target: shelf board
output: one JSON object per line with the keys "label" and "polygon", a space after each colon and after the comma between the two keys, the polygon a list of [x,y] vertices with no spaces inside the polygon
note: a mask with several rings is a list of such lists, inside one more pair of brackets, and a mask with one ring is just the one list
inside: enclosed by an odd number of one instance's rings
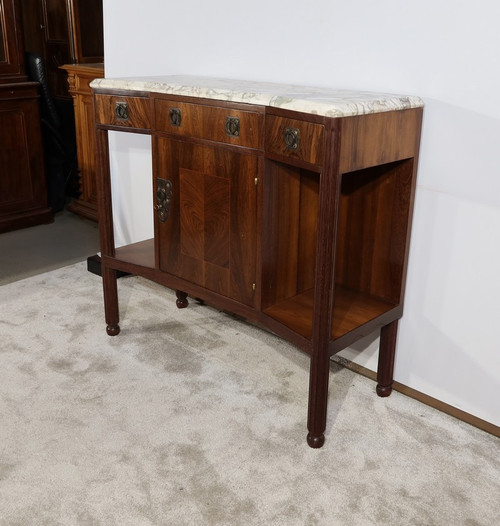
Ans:
{"label": "shelf board", "polygon": [[[334,314],[332,328],[332,340],[338,339],[353,330],[387,312],[394,308],[396,304],[356,291],[351,290],[337,285],[335,291]],[[313,301],[313,288],[298,295],[282,301],[266,309],[264,313],[308,339],[312,339]]]}
{"label": "shelf board", "polygon": [[155,268],[155,262],[154,239],[150,239],[124,246],[116,249],[115,252],[115,259],[132,264],[150,268]]}

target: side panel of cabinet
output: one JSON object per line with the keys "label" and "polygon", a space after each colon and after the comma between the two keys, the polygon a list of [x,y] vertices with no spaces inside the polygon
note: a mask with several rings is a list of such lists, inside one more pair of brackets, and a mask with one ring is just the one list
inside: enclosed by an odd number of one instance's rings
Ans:
{"label": "side panel of cabinet", "polygon": [[169,182],[172,194],[168,204],[167,219],[163,221],[156,218],[159,241],[159,266],[161,270],[185,279],[220,294],[250,306],[254,306],[255,296],[257,245],[257,201],[258,191],[255,180],[259,171],[259,158],[253,155],[236,153],[222,148],[201,145],[154,136],[155,179],[154,184],[155,196],[158,189],[158,178]]}

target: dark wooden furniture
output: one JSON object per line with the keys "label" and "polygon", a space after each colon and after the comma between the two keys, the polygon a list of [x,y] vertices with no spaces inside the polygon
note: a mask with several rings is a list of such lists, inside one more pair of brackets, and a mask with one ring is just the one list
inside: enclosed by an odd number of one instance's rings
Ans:
{"label": "dark wooden furniture", "polygon": [[0,232],[12,230],[52,221],[52,214],[47,205],[47,196],[44,163],[41,138],[37,83],[27,81],[24,69],[24,53],[21,35],[20,5],[17,0],[0,0]]}
{"label": "dark wooden furniture", "polygon": [[97,202],[95,169],[95,125],[90,82],[96,78],[104,77],[104,66],[101,62],[94,64],[68,64],[61,67],[68,73],[69,91],[73,98],[75,121],[79,176],[80,196],[66,207],[71,211],[90,219],[97,221]]}
{"label": "dark wooden furniture", "polygon": [[103,15],[102,0],[23,0],[24,39],[26,51],[38,53],[44,60],[46,67],[50,92],[55,99],[71,101],[70,97],[65,72],[59,68],[65,64],[84,63],[95,63],[103,61]]}
{"label": "dark wooden furniture", "polygon": [[[261,324],[300,348],[311,356],[307,442],[312,447],[322,447],[326,422],[330,356],[375,330],[381,331],[377,393],[385,397],[391,393],[397,326],[402,313],[422,114],[421,104],[407,105],[390,112],[386,103],[356,106],[347,96],[342,108],[356,107],[353,114],[332,111],[334,118],[314,113],[314,108],[301,112],[272,106],[285,98],[279,93],[267,103],[224,102],[235,99],[225,90],[197,90],[195,80],[189,89],[159,83],[134,81],[120,83],[106,80],[94,82],[98,165],[98,191],[105,314],[109,336],[120,332],[116,275],[118,270],[140,275],[177,290],[177,307],[187,307],[187,294]],[[114,247],[107,130],[152,134],[155,224],[153,239],[118,248]],[[251,94],[242,100],[263,100]]]}

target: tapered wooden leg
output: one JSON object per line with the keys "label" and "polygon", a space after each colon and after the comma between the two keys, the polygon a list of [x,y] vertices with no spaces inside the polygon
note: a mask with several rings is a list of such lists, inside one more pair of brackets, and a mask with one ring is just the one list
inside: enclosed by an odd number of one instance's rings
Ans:
{"label": "tapered wooden leg", "polygon": [[309,399],[308,422],[308,428],[307,443],[312,448],[319,448],[323,446],[325,439],[324,432],[326,428],[327,410],[329,375],[329,358],[326,349],[325,352],[317,353],[320,356],[313,354],[311,359],[310,370]]}
{"label": "tapered wooden leg", "polygon": [[120,333],[119,321],[119,313],[117,287],[117,275],[116,271],[103,265],[102,268],[102,276],[104,296],[105,317],[107,325],[106,330],[108,335],[114,336]]}
{"label": "tapered wooden leg", "polygon": [[398,324],[398,319],[381,328],[379,355],[377,375],[377,383],[376,392],[381,397],[386,397],[390,395],[392,391],[394,364]]}
{"label": "tapered wooden leg", "polygon": [[187,299],[188,294],[182,291],[178,290],[176,290],[176,295],[177,299],[176,301],[176,305],[179,309],[187,307],[189,303]]}

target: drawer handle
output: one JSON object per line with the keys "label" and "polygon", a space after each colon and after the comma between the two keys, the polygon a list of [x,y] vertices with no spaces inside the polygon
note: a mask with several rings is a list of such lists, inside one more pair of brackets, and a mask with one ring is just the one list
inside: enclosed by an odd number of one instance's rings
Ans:
{"label": "drawer handle", "polygon": [[172,188],[172,182],[165,179],[157,178],[156,203],[155,207],[154,207],[157,212],[159,221],[162,222],[166,222],[169,216],[172,199],[173,195]]}
{"label": "drawer handle", "polygon": [[296,128],[287,127],[284,132],[284,140],[286,148],[290,150],[297,150],[300,145],[300,129]]}
{"label": "drawer handle", "polygon": [[116,102],[115,105],[115,117],[121,121],[128,121],[130,114],[128,108],[128,104],[125,102]]}
{"label": "drawer handle", "polygon": [[177,108],[170,108],[169,112],[169,116],[170,124],[177,127],[181,126],[182,118],[182,114],[181,109]]}
{"label": "drawer handle", "polygon": [[228,136],[234,137],[238,137],[240,134],[240,119],[236,117],[227,117],[226,120],[225,125],[225,129]]}

